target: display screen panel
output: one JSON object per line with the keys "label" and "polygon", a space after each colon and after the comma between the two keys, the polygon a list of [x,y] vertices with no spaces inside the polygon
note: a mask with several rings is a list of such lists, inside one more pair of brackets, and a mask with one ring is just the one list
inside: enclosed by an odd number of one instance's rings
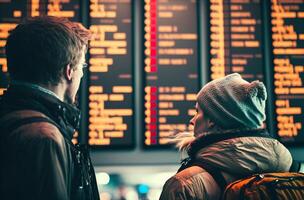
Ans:
{"label": "display screen panel", "polygon": [[109,148],[120,147],[118,148],[134,146],[133,109],[134,104],[133,99],[133,81],[132,46],[132,25],[131,21],[132,13],[131,0],[90,0],[90,7],[89,15],[90,23],[90,29],[94,35],[90,42],[89,49],[90,58],[89,59],[89,94],[88,98],[89,104],[88,144],[94,147]]}
{"label": "display screen panel", "polygon": [[281,141],[287,144],[304,143],[304,131],[303,127],[304,123],[303,117],[304,101],[304,89],[303,85],[304,75],[304,31],[303,27],[304,21],[304,5],[302,1],[271,0],[271,24],[272,53],[274,95],[275,96],[274,103],[275,107],[276,125],[277,133]]}
{"label": "display screen panel", "polygon": [[144,11],[144,70],[145,74],[144,81],[144,122],[145,126],[144,139],[144,147],[164,147],[168,146],[168,137],[172,134],[183,131],[189,130],[189,121],[195,113],[194,107],[199,84],[198,73],[199,73],[198,58],[197,2],[193,0],[145,0]]}
{"label": "display screen panel", "polygon": [[213,80],[235,72],[241,74],[243,78],[249,81],[257,80],[264,81],[264,76],[263,44],[262,42],[263,38],[262,25],[262,0],[255,0],[251,1],[245,0],[210,0],[210,32],[209,36],[210,44],[210,79]]}

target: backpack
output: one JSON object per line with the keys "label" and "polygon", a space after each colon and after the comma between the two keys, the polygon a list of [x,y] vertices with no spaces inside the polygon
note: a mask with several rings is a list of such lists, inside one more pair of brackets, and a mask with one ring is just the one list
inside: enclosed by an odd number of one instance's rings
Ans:
{"label": "backpack", "polygon": [[227,185],[225,180],[223,176],[218,169],[213,167],[206,163],[201,163],[195,162],[192,166],[197,166],[201,167],[207,171],[214,179],[217,183],[223,192],[221,199],[224,200],[304,200],[304,173],[298,172],[301,164],[294,160],[289,172],[266,173],[256,174],[250,176],[242,179],[237,180]]}
{"label": "backpack", "polygon": [[261,199],[262,200],[268,199],[281,200],[304,200],[304,173],[296,173],[286,172],[284,173],[273,173],[257,174],[247,178],[236,181],[232,183],[227,186],[223,195],[223,199],[232,200],[240,199],[257,200]]}

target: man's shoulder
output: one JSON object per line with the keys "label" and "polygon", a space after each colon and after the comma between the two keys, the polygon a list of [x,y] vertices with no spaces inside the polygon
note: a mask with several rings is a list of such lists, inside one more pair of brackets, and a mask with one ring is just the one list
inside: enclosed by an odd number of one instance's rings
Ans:
{"label": "man's shoulder", "polygon": [[[64,139],[61,132],[60,131],[55,125],[47,121],[39,121],[35,122],[26,122],[19,124],[9,133],[11,138],[18,138],[22,140],[36,140],[34,141],[43,140],[52,140],[58,143],[62,143]],[[20,110],[18,111],[12,112],[7,114],[1,121],[5,121],[10,123],[10,124],[14,125],[14,122],[20,121],[19,122],[32,118],[46,118],[47,120],[47,116],[40,112],[31,110]]]}
{"label": "man's shoulder", "polygon": [[58,143],[62,143],[64,142],[64,138],[62,135],[62,134],[58,128],[54,125],[48,122],[36,122],[28,124],[27,124],[19,128],[21,129],[15,131],[18,132],[22,132],[22,134],[26,137],[30,139],[31,139],[52,140]]}

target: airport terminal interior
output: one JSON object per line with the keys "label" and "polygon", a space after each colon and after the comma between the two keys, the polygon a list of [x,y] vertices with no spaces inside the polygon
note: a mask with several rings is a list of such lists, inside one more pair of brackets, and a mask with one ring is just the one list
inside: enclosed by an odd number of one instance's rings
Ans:
{"label": "airport terminal interior", "polygon": [[5,55],[5,45],[8,34],[23,18],[46,15],[65,17],[76,22],[80,22],[95,35],[89,43],[87,58],[88,67],[83,78],[78,96],[79,106],[82,111],[81,129],[74,137],[73,142],[89,145],[92,159],[95,169],[101,198],[107,200],[154,200],[159,198],[163,185],[168,178],[175,174],[180,165],[180,161],[188,155],[181,155],[169,140],[172,135],[182,132],[191,132],[193,127],[189,126],[189,121],[196,112],[195,107],[196,95],[202,86],[211,80],[236,72],[248,81],[261,80],[266,86],[268,94],[266,111],[267,117],[264,126],[280,141],[287,146],[295,160],[304,162],[304,87],[302,83],[304,79],[304,1],[272,0],[87,0],[0,0],[0,95],[6,90],[9,80]]}

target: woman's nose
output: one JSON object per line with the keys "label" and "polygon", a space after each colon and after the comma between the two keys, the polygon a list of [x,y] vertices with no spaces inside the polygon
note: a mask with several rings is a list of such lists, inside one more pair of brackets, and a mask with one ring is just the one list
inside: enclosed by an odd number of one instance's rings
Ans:
{"label": "woman's nose", "polygon": [[195,120],[195,115],[189,122],[189,124],[194,126]]}

